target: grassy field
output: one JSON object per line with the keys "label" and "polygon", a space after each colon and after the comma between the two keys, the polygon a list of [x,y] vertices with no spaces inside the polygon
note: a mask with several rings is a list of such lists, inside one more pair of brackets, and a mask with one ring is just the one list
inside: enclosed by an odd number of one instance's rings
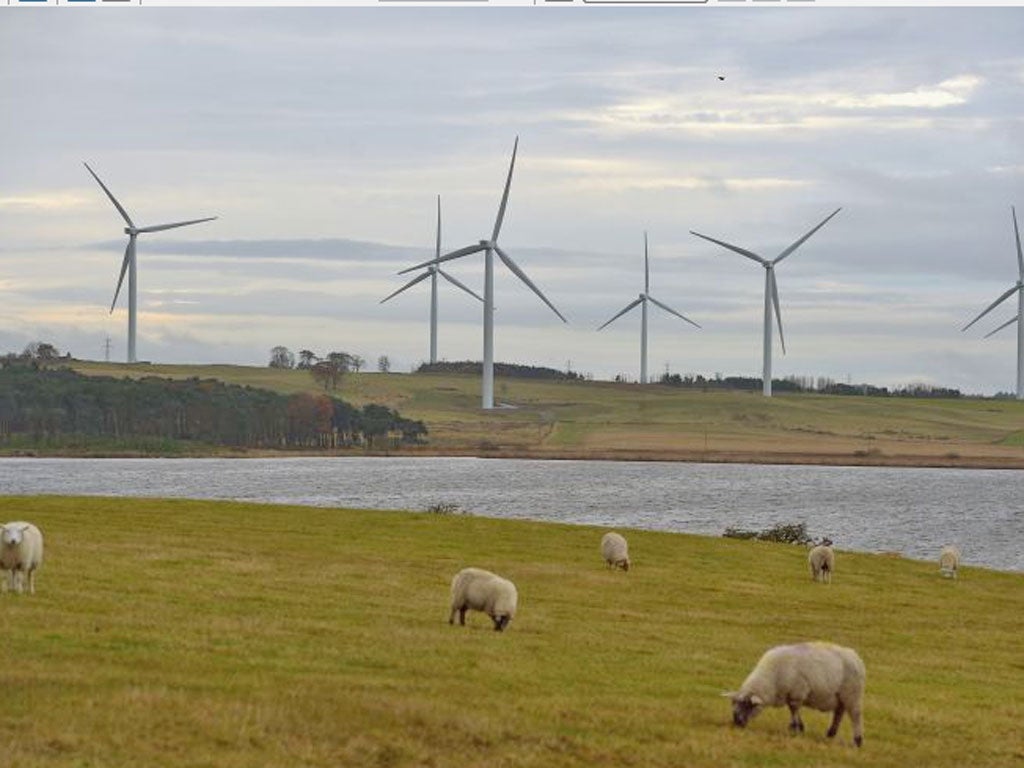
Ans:
{"label": "grassy field", "polygon": [[[46,534],[47,558],[35,596],[0,595],[0,762],[5,766],[217,766],[617,766],[1011,766],[1024,764],[1020,725],[1024,712],[1024,576],[965,567],[958,582],[939,578],[936,564],[840,551],[832,585],[811,583],[803,547],[652,532],[628,531],[635,568],[626,574],[606,570],[598,555],[599,529],[417,513],[375,512],[191,501],[0,496],[0,518],[34,520]],[[729,726],[729,703],[718,694],[736,687],[768,646],[808,638],[828,639],[857,648],[868,666],[864,748],[854,749],[847,720],[835,741],[824,739],[828,715],[806,712],[807,734],[790,737],[785,709],[769,710],[742,732]],[[505,634],[493,633],[486,617],[472,613],[465,629],[446,624],[448,581],[465,565],[488,567],[513,579],[520,589],[520,612]]]}
{"label": "grassy field", "polygon": [[[390,374],[347,374],[337,394],[358,406],[372,402],[398,409],[405,417],[424,420],[430,431],[430,452],[500,456],[791,462],[804,463],[1024,467],[1024,402],[1010,400],[878,398],[793,394],[764,398],[758,393],[696,391],[605,382],[551,382],[498,378],[495,385],[496,400],[517,406],[486,412],[479,408],[479,377],[463,375]],[[318,389],[308,372],[244,366],[184,366],[75,363],[76,369],[90,374],[217,378],[229,382],[291,393]]]}

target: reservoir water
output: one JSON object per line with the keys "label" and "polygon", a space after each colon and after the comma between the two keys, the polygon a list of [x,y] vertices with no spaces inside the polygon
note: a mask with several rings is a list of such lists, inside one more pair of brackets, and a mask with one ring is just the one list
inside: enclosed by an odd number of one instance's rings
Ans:
{"label": "reservoir water", "polygon": [[0,495],[63,494],[224,499],[337,507],[422,510],[435,503],[453,503],[476,515],[720,535],[727,526],[760,530],[776,523],[805,522],[813,537],[829,536],[840,549],[897,553],[917,559],[935,559],[942,544],[959,544],[965,564],[1024,572],[1024,471],[585,461],[557,461],[457,458],[294,458],[260,459],[0,459]]}

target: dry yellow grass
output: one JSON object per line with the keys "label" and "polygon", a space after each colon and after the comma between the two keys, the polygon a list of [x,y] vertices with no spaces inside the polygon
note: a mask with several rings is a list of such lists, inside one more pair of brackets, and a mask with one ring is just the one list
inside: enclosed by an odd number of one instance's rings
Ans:
{"label": "dry yellow grass", "polygon": [[[550,382],[519,379],[497,379],[496,398],[517,407],[484,412],[479,407],[479,377],[458,375],[360,373],[346,375],[337,394],[359,406],[372,402],[399,409],[404,416],[425,421],[430,429],[429,453],[512,456],[901,465],[1024,467],[1024,402],[1002,400],[880,398],[781,394],[767,400],[757,393],[680,390],[658,385],[643,386],[605,382]],[[182,366],[75,363],[76,369],[89,374],[215,377],[228,382],[268,388],[287,393],[317,389],[308,372],[243,366]]]}

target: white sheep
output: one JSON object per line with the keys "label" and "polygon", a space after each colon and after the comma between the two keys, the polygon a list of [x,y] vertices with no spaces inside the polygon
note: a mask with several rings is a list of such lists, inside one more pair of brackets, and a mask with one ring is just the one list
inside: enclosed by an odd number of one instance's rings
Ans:
{"label": "white sheep", "polygon": [[800,707],[806,705],[821,711],[833,711],[832,722],[826,734],[830,738],[835,736],[844,713],[848,713],[853,725],[854,743],[860,748],[863,738],[862,707],[866,673],[864,662],[853,649],[825,642],[809,642],[791,645],[778,646],[766,652],[738,691],[725,694],[733,701],[733,723],[741,728],[766,706],[788,706],[791,714],[790,732],[804,732],[804,725],[799,714]]}
{"label": "white sheep", "polygon": [[515,616],[518,597],[516,587],[512,582],[486,570],[475,568],[465,568],[456,574],[451,583],[451,607],[449,623],[454,624],[455,616],[458,612],[460,625],[465,625],[465,615],[467,610],[481,611],[489,615],[494,623],[494,629],[499,632],[504,630]]}
{"label": "white sheep", "polygon": [[831,583],[831,576],[834,570],[835,562],[835,554],[830,541],[826,539],[826,543],[821,544],[811,549],[808,556],[808,562],[811,570],[812,580],[827,583]]}
{"label": "white sheep", "polygon": [[41,566],[43,559],[43,538],[39,529],[33,524],[21,521],[5,523],[0,530],[0,569],[8,571],[8,588],[18,593],[23,592],[26,574],[29,594],[34,594],[35,571]]}
{"label": "white sheep", "polygon": [[612,532],[608,532],[602,537],[601,544],[601,555],[609,567],[618,567],[627,572],[630,567],[630,561],[628,551],[628,545],[626,539],[618,533]]}
{"label": "white sheep", "polygon": [[939,559],[940,571],[942,575],[946,577],[957,578],[960,561],[960,552],[958,548],[951,545],[942,547]]}

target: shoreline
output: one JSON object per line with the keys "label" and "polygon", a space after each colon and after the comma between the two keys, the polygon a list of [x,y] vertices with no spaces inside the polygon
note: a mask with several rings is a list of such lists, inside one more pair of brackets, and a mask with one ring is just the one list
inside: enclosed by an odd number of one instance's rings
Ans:
{"label": "shoreline", "polygon": [[356,457],[520,459],[525,460],[579,461],[666,462],[712,464],[796,465],[813,466],[903,468],[993,469],[1024,470],[1024,457],[980,455],[976,456],[912,454],[888,454],[872,452],[840,453],[741,451],[647,450],[621,450],[563,451],[520,448],[493,450],[455,449],[439,449],[423,447],[408,447],[382,450],[352,449],[317,451],[261,449],[227,449],[220,451],[169,453],[155,453],[138,451],[79,451],[35,449],[0,450],[0,458],[81,459],[153,458],[174,459],[226,458],[233,459],[260,458],[352,458]]}

